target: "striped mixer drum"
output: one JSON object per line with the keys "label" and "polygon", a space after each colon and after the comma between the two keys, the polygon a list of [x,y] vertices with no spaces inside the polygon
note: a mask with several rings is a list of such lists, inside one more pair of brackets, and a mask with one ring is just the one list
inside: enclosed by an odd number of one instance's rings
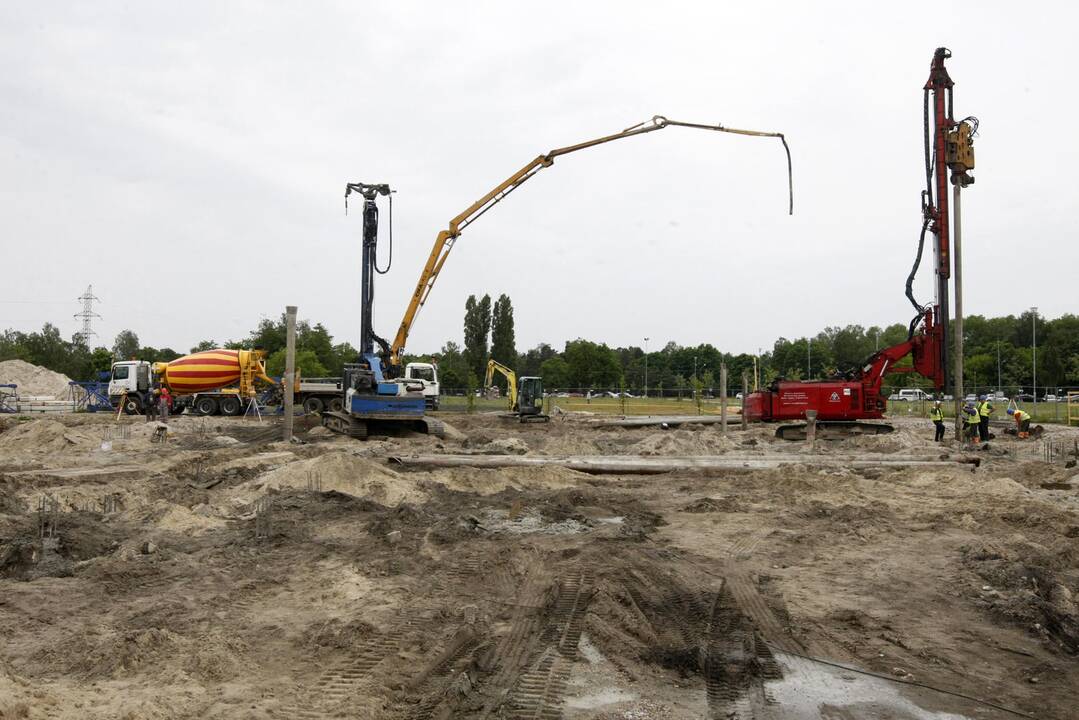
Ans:
{"label": "striped mixer drum", "polygon": [[262,365],[262,352],[243,350],[214,349],[188,355],[167,363],[163,368],[159,365],[154,369],[174,394],[183,395],[214,390],[238,383],[245,369],[254,370],[257,375],[265,374]]}

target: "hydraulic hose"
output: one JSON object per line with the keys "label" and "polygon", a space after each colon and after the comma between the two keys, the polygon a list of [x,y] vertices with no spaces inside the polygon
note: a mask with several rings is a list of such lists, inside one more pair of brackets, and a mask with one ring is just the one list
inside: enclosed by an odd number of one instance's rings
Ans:
{"label": "hydraulic hose", "polygon": [[918,303],[913,294],[913,283],[919,269],[923,254],[924,248],[925,238],[930,222],[927,216],[923,221],[922,228],[919,237],[918,247],[914,263],[906,281],[906,296],[909,300],[917,312],[910,324],[908,330],[908,340],[913,337],[915,329],[923,314],[925,309],[922,305]]}

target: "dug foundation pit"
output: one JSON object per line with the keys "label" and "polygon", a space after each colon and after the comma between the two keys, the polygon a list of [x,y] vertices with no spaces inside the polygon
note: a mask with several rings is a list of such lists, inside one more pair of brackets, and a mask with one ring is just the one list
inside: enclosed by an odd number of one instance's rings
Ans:
{"label": "dug foundation pit", "polygon": [[[182,417],[170,421],[170,440],[155,445],[145,424],[132,423],[122,439],[113,418],[70,414],[23,422],[5,420],[0,447],[0,717],[296,718],[345,716],[383,718],[1016,717],[968,697],[1049,719],[1071,718],[1079,673],[1075,598],[1079,588],[1079,526],[1076,469],[1039,460],[1032,445],[1000,438],[975,471],[969,465],[890,466],[887,459],[938,455],[928,423],[897,421],[896,433],[815,448],[775,440],[767,426],[721,435],[717,426],[598,428],[571,419],[519,426],[489,416],[440,414],[458,433],[441,440],[420,436],[355,441],[300,431],[304,444],[283,444],[271,423]],[[530,458],[588,455],[633,458],[792,458],[781,466],[676,470],[659,475],[589,474],[562,467],[390,467],[386,457],[424,455]],[[874,467],[843,464],[851,455],[880,457]]]}

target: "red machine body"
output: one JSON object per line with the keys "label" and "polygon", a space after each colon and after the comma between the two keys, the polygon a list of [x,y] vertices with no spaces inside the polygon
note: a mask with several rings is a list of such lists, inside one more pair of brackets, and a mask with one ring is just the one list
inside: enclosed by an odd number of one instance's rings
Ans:
{"label": "red machine body", "polygon": [[[881,391],[884,375],[888,372],[916,372],[933,380],[938,392],[944,389],[944,373],[941,348],[943,340],[942,326],[938,324],[935,307],[925,312],[921,331],[905,342],[874,353],[859,370],[844,378],[803,381],[776,380],[768,389],[750,393],[742,407],[748,420],[765,422],[806,420],[806,410],[816,410],[818,421],[853,421],[882,418],[887,406]],[[904,366],[896,364],[909,354],[913,356],[913,364]]]}
{"label": "red machine body", "polygon": [[[807,411],[814,410],[818,421],[857,426],[858,421],[882,419],[887,408],[886,398],[881,395],[884,374],[891,372],[915,372],[932,381],[937,391],[942,392],[949,383],[947,341],[949,314],[949,282],[951,274],[950,219],[947,191],[949,165],[953,171],[952,181],[964,187],[974,181],[966,172],[973,167],[973,155],[952,158],[948,142],[956,143],[955,134],[960,125],[967,123],[971,134],[977,129],[977,119],[968,118],[958,123],[953,119],[952,101],[953,85],[943,62],[952,55],[946,48],[937,48],[932,61],[929,79],[924,87],[925,151],[926,188],[922,193],[923,223],[917,258],[907,281],[907,296],[918,312],[910,325],[909,339],[905,342],[876,352],[858,369],[833,379],[799,381],[777,380],[766,389],[751,393],[744,399],[743,412],[749,421],[806,421]],[[922,305],[914,299],[912,284],[921,260],[926,232],[933,234],[936,301],[931,305]],[[889,426],[869,424],[862,431],[886,432],[892,430]],[[910,365],[898,365],[908,354],[914,359]],[[776,435],[797,439],[797,432]]]}

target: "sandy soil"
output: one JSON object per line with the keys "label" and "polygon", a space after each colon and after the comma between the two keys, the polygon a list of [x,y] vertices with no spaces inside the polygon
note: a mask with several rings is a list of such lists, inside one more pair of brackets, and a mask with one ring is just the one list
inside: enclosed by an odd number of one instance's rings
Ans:
{"label": "sandy soil", "polygon": [[[775,440],[766,426],[722,435],[716,426],[678,429],[599,429],[572,419],[524,426],[489,415],[442,415],[455,431],[443,439],[414,435],[355,441],[301,426],[299,443],[283,443],[274,423],[185,417],[172,420],[167,442],[153,443],[154,425],[93,415],[62,415],[0,422],[0,718],[558,718],[595,720],[669,718],[1000,718],[1024,716],[1056,720],[1072,719],[1079,678],[1079,468],[1043,461],[1035,442],[995,439],[977,467],[819,469],[797,464],[774,469],[597,477],[560,468],[402,470],[384,461],[394,454],[697,455],[936,457],[955,449],[932,445],[929,424],[901,419],[892,435],[805,446]],[[1079,432],[1051,427],[1050,437],[1070,447]]]}
{"label": "sandy soil", "polygon": [[0,361],[0,384],[14,384],[18,386],[16,390],[20,396],[30,396],[61,400],[69,400],[71,391],[69,385],[71,380],[67,376],[27,362],[19,359]]}

